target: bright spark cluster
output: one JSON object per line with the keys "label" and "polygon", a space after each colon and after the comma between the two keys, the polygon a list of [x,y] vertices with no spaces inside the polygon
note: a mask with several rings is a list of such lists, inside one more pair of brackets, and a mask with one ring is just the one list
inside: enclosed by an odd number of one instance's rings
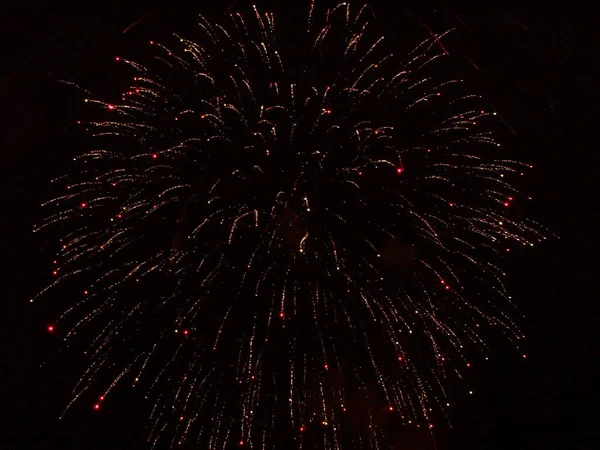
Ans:
{"label": "bright spark cluster", "polygon": [[[117,384],[131,384],[153,402],[149,443],[214,449],[235,446],[275,450],[284,435],[299,448],[387,448],[382,414],[399,424],[433,427],[434,417],[444,416],[449,404],[444,388],[451,377],[463,380],[472,363],[468,355],[487,353],[486,335],[494,330],[517,343],[523,336],[504,309],[511,302],[503,284],[502,255],[516,247],[531,246],[543,239],[534,224],[514,218],[509,209],[523,198],[511,184],[529,166],[506,158],[492,131],[497,127],[496,115],[475,95],[467,95],[460,80],[444,78],[446,53],[437,35],[424,40],[410,55],[392,55],[393,46],[376,33],[367,6],[356,10],[344,2],[321,14],[311,4],[308,16],[279,34],[272,13],[231,14],[228,24],[213,24],[201,15],[195,40],[177,36],[172,46],[150,41],[155,57],[143,64],[117,57],[115,62],[132,80],[120,98],[108,101],[86,98],[100,119],[81,123],[96,137],[97,147],[78,157],[78,171],[57,181],[65,190],[46,204],[54,210],[35,230],[50,227],[63,233],[52,274],[56,280],[41,293],[66,286],[81,288],[81,296],[47,330],[68,340],[86,341],[89,366],[74,390],[73,400],[92,397],[91,408],[99,410]],[[305,435],[321,436],[308,446]]]}

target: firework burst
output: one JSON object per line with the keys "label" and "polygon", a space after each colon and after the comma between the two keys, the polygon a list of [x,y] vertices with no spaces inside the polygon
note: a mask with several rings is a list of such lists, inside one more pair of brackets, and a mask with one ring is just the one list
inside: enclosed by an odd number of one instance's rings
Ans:
{"label": "firework burst", "polygon": [[484,336],[491,328],[517,342],[522,334],[504,311],[510,299],[502,283],[501,255],[514,246],[532,245],[543,239],[534,226],[508,213],[520,194],[510,184],[528,166],[505,157],[495,137],[496,115],[475,95],[467,95],[460,80],[440,77],[447,54],[438,36],[430,36],[410,54],[399,58],[369,24],[369,7],[354,9],[343,3],[320,15],[311,4],[307,21],[279,35],[271,13],[231,14],[228,24],[213,24],[202,16],[194,40],[179,36],[169,46],[150,41],[155,57],[142,63],[116,58],[132,82],[117,101],[86,99],[100,119],[81,124],[93,132],[98,146],[77,158],[79,171],[56,181],[65,191],[47,204],[55,210],[35,230],[49,228],[63,232],[51,287],[83,286],[82,297],[47,329],[70,339],[88,340],[89,367],[76,387],[72,403],[89,390],[97,393],[96,410],[119,382],[145,390],[153,403],[149,441],[214,448],[240,445],[255,448],[280,448],[282,434],[298,447],[306,446],[306,434],[319,434],[318,448],[377,448],[386,442],[379,418],[384,410],[396,422],[429,425],[447,409],[446,378],[463,378],[469,352],[488,350]]}

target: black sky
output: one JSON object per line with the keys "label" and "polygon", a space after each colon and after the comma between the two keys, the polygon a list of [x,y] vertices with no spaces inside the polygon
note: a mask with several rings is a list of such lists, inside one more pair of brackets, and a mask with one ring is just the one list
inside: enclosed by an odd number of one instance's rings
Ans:
{"label": "black sky", "polygon": [[[521,209],[560,236],[532,251],[520,253],[508,271],[513,296],[527,317],[521,322],[526,336],[527,363],[501,349],[496,360],[479,369],[473,380],[477,396],[463,399],[452,415],[453,432],[442,427],[437,441],[440,449],[520,449],[597,448],[599,405],[597,385],[599,308],[598,248],[600,175],[598,160],[598,74],[596,70],[599,15],[592,11],[555,9],[512,3],[495,10],[470,9],[454,3],[433,7],[431,2],[403,3],[403,8],[374,1],[375,12],[391,24],[394,18],[411,14],[439,32],[450,25],[459,28],[451,50],[463,61],[468,78],[492,103],[516,132],[509,135],[514,148],[536,167],[524,186],[534,200]],[[162,34],[187,10],[221,15],[231,3],[212,0],[204,2],[179,1],[147,2],[145,6],[91,0],[87,5],[42,7],[27,1],[0,12],[0,168],[3,187],[0,193],[1,236],[0,291],[2,301],[0,371],[2,413],[0,447],[8,449],[143,449],[148,408],[143,399],[125,389],[99,415],[81,405],[62,421],[56,421],[81,367],[72,355],[61,356],[40,370],[38,366],[61,347],[45,332],[47,307],[31,307],[27,299],[46,284],[51,254],[44,249],[45,243],[31,234],[32,225],[43,215],[38,205],[48,198],[48,180],[64,171],[75,139],[70,127],[81,110],[77,96],[56,82],[63,77],[100,86],[110,74],[112,58],[156,30]],[[406,448],[426,449],[425,438],[407,433]],[[408,38],[415,43],[428,32],[423,27],[421,36]]]}

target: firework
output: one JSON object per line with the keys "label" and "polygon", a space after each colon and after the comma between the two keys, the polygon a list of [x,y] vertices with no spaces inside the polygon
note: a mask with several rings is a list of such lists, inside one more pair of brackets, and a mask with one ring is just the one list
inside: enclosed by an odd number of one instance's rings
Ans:
{"label": "firework", "polygon": [[447,410],[446,379],[460,378],[471,364],[467,355],[487,351],[485,336],[493,329],[518,343],[522,333],[505,312],[510,299],[502,282],[501,256],[516,246],[530,246],[543,239],[534,226],[509,214],[511,205],[521,197],[511,184],[528,166],[505,157],[492,131],[497,127],[495,113],[476,95],[467,94],[460,80],[443,77],[446,53],[439,36],[431,36],[402,58],[369,26],[369,7],[354,9],[344,3],[321,14],[311,4],[307,22],[280,35],[270,12],[232,13],[226,25],[213,24],[201,16],[194,40],[176,35],[171,44],[150,43],[155,57],[139,62],[115,58],[132,81],[119,100],[86,99],[100,119],[81,123],[95,135],[95,148],[77,158],[78,171],[56,181],[65,191],[47,203],[54,210],[35,230],[54,229],[63,233],[53,273],[56,280],[47,288],[81,287],[81,297],[47,329],[69,340],[85,341],[89,367],[76,386],[72,402],[94,391],[97,411],[116,385],[128,383],[143,391],[153,403],[149,441],[217,448],[238,445],[254,448],[281,448],[282,436],[301,449],[308,434],[320,436],[310,448],[375,448],[386,443],[381,416],[386,413],[395,423],[429,426]]}

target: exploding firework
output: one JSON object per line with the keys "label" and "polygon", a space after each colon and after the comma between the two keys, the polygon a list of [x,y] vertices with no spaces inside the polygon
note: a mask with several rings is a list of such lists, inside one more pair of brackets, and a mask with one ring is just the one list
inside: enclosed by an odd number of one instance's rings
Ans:
{"label": "exploding firework", "polygon": [[476,95],[466,94],[461,80],[443,78],[446,53],[439,36],[431,36],[402,58],[369,25],[369,7],[354,9],[344,2],[320,15],[311,4],[307,21],[279,35],[272,13],[231,14],[228,24],[213,24],[201,16],[194,40],[178,36],[171,45],[149,42],[155,56],[144,63],[115,58],[132,81],[119,100],[86,99],[100,119],[81,123],[95,135],[96,147],[77,158],[79,170],[54,182],[65,190],[46,204],[55,209],[35,230],[49,228],[63,232],[53,274],[56,279],[44,292],[66,286],[82,287],[82,295],[47,330],[86,342],[89,367],[78,382],[71,404],[89,390],[97,395],[96,410],[118,383],[130,383],[153,401],[149,441],[217,448],[238,445],[254,448],[280,448],[284,436],[289,448],[306,446],[307,434],[321,436],[310,448],[377,448],[386,443],[380,417],[384,412],[399,423],[429,425],[447,409],[446,379],[462,378],[471,351],[487,351],[485,336],[492,329],[517,342],[522,334],[504,311],[510,299],[502,282],[501,256],[513,246],[533,245],[543,239],[534,226],[508,213],[520,194],[510,184],[528,166],[505,157],[492,131],[496,128],[495,113]]}

